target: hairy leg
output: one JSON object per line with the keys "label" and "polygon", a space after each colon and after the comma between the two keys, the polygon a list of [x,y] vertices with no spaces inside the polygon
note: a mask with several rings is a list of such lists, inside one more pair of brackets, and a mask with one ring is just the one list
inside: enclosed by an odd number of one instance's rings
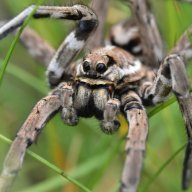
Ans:
{"label": "hairy leg", "polygon": [[[33,18],[38,19],[43,18],[47,18],[64,19],[73,20],[78,22],[75,30],[70,33],[65,39],[64,41],[56,52],[50,63],[48,67],[47,73],[49,82],[52,87],[58,85],[62,76],[68,74],[67,68],[70,64],[72,60],[83,47],[84,47],[85,43],[90,35],[94,30],[97,26],[97,17],[93,11],[89,8],[85,6],[81,5],[75,5],[70,7],[48,6],[39,6],[33,15]],[[17,16],[4,25],[0,29],[0,40],[6,36],[11,32],[15,30],[22,25],[26,18],[32,13],[36,6],[32,5],[24,10]]]}
{"label": "hairy leg", "polygon": [[141,96],[145,102],[153,104],[159,103],[164,101],[168,96],[171,90],[173,91],[178,101],[185,123],[188,137],[188,141],[185,156],[183,171],[183,178],[182,185],[183,189],[187,189],[189,185],[191,178],[191,173],[192,169],[191,165],[192,159],[192,107],[192,98],[189,91],[189,85],[186,72],[184,63],[182,59],[179,55],[173,54],[165,58],[159,70],[156,78],[153,83],[144,84],[141,90]]}
{"label": "hairy leg", "polygon": [[26,150],[37,138],[37,137],[41,131],[45,124],[55,112],[59,109],[61,105],[61,101],[57,95],[50,95],[40,100],[36,105],[21,128],[18,132],[13,142],[12,143],[8,153],[4,161],[3,169],[0,176],[0,191],[2,192],[6,192],[10,191],[11,186],[17,175],[22,166],[24,157],[26,152]]}
{"label": "hairy leg", "polygon": [[68,124],[73,125],[77,123],[78,119],[76,114],[72,105],[72,100],[74,91],[73,90],[70,83],[62,83],[50,93],[50,95],[40,100],[35,106],[23,125],[18,132],[16,137],[12,143],[9,151],[4,161],[4,165],[0,177],[0,192],[6,192],[10,191],[11,186],[22,166],[26,150],[30,145],[32,145],[46,124],[48,120],[50,120],[53,115],[61,109],[62,117]]}
{"label": "hairy leg", "polygon": [[126,117],[129,124],[129,128],[128,135],[126,141],[125,152],[126,150],[126,158],[123,170],[123,172],[121,180],[121,186],[120,191],[123,192],[136,192],[139,181],[142,168],[146,145],[146,141],[148,132],[148,124],[147,115],[145,110],[138,95],[131,91],[126,94],[123,95],[121,99],[124,107],[125,118]]}
{"label": "hairy leg", "polygon": [[155,18],[150,9],[150,6],[148,0],[128,0],[131,8],[133,17],[135,20],[136,24],[138,27],[141,40],[142,49],[144,57],[144,63],[149,66],[153,67],[158,67],[159,61],[160,60],[162,59],[163,55],[163,45],[162,41],[156,22]]}

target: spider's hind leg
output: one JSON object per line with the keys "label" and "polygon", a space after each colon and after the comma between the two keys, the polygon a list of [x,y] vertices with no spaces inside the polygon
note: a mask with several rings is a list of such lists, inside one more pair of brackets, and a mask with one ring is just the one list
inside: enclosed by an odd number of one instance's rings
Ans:
{"label": "spider's hind leg", "polygon": [[182,184],[183,189],[187,189],[191,180],[192,162],[192,98],[189,91],[189,87],[184,65],[183,61],[177,56],[173,55],[173,57],[168,60],[170,66],[172,82],[172,89],[175,94],[180,106],[181,111],[186,125],[186,127],[188,138],[187,148],[186,148],[183,171]]}
{"label": "spider's hind leg", "polygon": [[113,26],[110,35],[109,42],[113,45],[118,46],[124,49],[132,54],[136,57],[140,59],[146,65],[153,68],[157,68],[159,63],[163,56],[163,45],[159,30],[154,15],[152,14],[148,0],[126,0],[129,2],[129,6],[132,12],[131,18],[128,19]]}
{"label": "spider's hind leg", "polygon": [[143,85],[142,93],[142,97],[144,102],[156,104],[157,103],[162,102],[166,99],[172,89],[179,103],[180,107],[185,122],[188,138],[188,142],[185,157],[183,171],[183,180],[182,185],[183,189],[187,189],[189,185],[191,179],[192,163],[192,98],[190,94],[188,81],[184,63],[182,59],[178,54],[172,54],[165,58],[159,70],[156,78],[154,83]]}
{"label": "spider's hind leg", "polygon": [[158,67],[159,62],[158,61],[162,59],[163,55],[163,45],[159,30],[156,22],[155,18],[150,9],[150,5],[148,0],[129,0],[130,7],[132,11],[132,14],[136,22],[136,24],[138,28],[140,36],[142,48],[144,59],[144,63],[149,66],[152,67]]}

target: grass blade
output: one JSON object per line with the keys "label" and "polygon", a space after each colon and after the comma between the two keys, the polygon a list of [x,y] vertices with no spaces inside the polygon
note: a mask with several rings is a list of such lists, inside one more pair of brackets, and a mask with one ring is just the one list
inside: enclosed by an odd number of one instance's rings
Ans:
{"label": "grass blade", "polygon": [[183,149],[184,151],[185,146],[186,148],[186,143],[183,145],[165,161],[157,171],[151,178],[145,186],[142,191],[142,192],[146,192],[149,191],[149,188],[151,185],[158,177],[161,173],[172,161]]}
{"label": "grass blade", "polygon": [[[87,192],[91,192],[88,188],[83,185],[76,180],[69,176],[65,174],[65,172],[56,166],[40,156],[33,152],[29,150],[27,150],[27,154],[28,154],[35,159],[48,167],[55,172],[63,177],[70,182],[79,187],[82,191]],[[7,138],[4,136],[0,134],[0,139],[4,141],[9,144],[11,144],[12,141]]]}
{"label": "grass blade", "polygon": [[0,68],[0,86],[1,86],[5,73],[7,66],[10,60],[11,56],[12,55],[17,43],[22,32],[25,27],[26,27],[32,16],[40,4],[42,4],[44,0],[39,0],[37,4],[33,10],[26,19],[23,24],[20,28],[13,40],[10,47],[2,64]]}
{"label": "grass blade", "polygon": [[7,73],[15,77],[20,80],[24,83],[31,87],[40,93],[44,95],[46,95],[48,92],[48,88],[46,87],[44,82],[43,82],[38,78],[24,70],[17,66],[12,65],[8,65],[10,66],[7,69]]}
{"label": "grass blade", "polygon": [[[104,153],[95,156],[78,166],[71,170],[69,173],[73,178],[78,178],[91,173],[95,170],[101,169],[102,165],[97,162],[104,162],[108,159],[109,153],[104,152]],[[35,191],[42,192],[50,190],[54,190],[59,187],[62,186],[63,186],[68,182],[60,179],[62,178],[60,176],[56,176],[56,177],[51,178],[44,181],[36,185],[29,187],[28,188],[21,191],[22,192],[31,192]]]}
{"label": "grass blade", "polygon": [[167,107],[172,104],[177,100],[175,99],[177,98],[173,97],[171,98],[165,102],[155,107],[150,111],[148,113],[148,117],[150,118],[159,112]]}

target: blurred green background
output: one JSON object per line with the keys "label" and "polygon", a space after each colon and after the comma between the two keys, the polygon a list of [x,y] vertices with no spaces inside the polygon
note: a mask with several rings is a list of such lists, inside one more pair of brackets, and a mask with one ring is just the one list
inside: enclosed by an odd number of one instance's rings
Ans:
{"label": "blurred green background", "polygon": [[[67,173],[93,191],[98,192],[106,191],[111,192],[117,191],[119,181],[124,160],[124,140],[121,139],[126,135],[124,129],[112,136],[104,135],[99,128],[99,122],[94,119],[81,119],[79,125],[75,127],[69,127],[64,125],[58,114],[54,119],[50,121],[41,134],[37,142],[30,149],[55,165],[61,168]],[[150,125],[147,147],[147,151],[141,181],[139,187],[139,192],[149,191],[154,192],[162,191],[167,192],[177,192],[181,191],[181,176],[184,151],[180,152],[162,172],[157,178],[154,176],[163,165],[186,141],[186,133],[177,102],[162,110],[148,120]],[[34,62],[33,60],[20,43],[18,43],[9,63],[2,86],[0,88],[0,133],[8,138],[13,139],[17,131],[27,117],[33,107],[39,99],[46,95],[48,91],[44,67],[39,63]],[[64,191],[71,192],[80,191],[77,187],[69,183],[64,183],[65,179],[28,155],[26,155],[24,166],[15,183],[13,190],[15,192],[28,192],[32,191],[43,192]],[[162,35],[165,40],[165,46],[168,51],[173,46],[180,35],[192,22],[192,4],[182,3],[178,3],[172,0],[151,0],[154,13],[155,13]],[[45,39],[56,48],[73,27],[75,23],[49,20],[37,21],[31,20],[29,25],[33,28]],[[15,0],[0,0],[0,20],[9,19],[13,17],[30,4],[38,2],[34,0],[27,0],[23,1]],[[105,30],[105,35],[110,30],[110,26],[122,19],[127,18],[131,13],[123,1],[111,0]],[[0,45],[0,64],[1,64],[7,52],[14,37],[10,35],[5,39],[1,40]],[[46,0],[44,5],[69,5],[80,1],[58,0]],[[2,167],[3,160],[9,147],[9,145],[0,139],[0,167]],[[190,80],[190,84],[192,84],[192,65],[187,67]],[[87,5],[90,1],[81,0]]]}

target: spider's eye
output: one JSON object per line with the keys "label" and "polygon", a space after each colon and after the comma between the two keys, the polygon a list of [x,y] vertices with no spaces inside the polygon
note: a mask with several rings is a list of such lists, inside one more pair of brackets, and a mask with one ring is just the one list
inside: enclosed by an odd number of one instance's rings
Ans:
{"label": "spider's eye", "polygon": [[90,69],[90,63],[88,61],[84,61],[83,64],[83,68],[84,72],[88,72]]}
{"label": "spider's eye", "polygon": [[103,73],[107,70],[107,66],[103,63],[98,63],[96,67],[96,71],[99,73]]}

